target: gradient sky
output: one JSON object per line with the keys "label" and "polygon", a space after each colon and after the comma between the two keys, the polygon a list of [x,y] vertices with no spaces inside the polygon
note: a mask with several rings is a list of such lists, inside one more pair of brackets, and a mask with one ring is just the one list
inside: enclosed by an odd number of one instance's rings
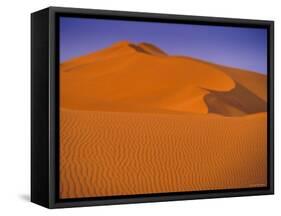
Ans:
{"label": "gradient sky", "polygon": [[72,58],[87,54],[109,46],[114,43],[123,40],[127,40],[134,43],[145,42],[152,43],[166,52],[171,55],[184,55],[228,66],[250,70],[266,74],[267,72],[267,29],[234,27],[181,24],[174,24],[133,21],[111,20],[87,18],[82,18],[60,17],[60,62],[66,61]]}

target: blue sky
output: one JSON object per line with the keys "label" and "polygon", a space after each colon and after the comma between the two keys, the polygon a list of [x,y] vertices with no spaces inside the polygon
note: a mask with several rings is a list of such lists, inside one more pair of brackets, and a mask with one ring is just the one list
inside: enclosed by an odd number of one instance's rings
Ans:
{"label": "blue sky", "polygon": [[118,20],[111,20],[87,18],[82,18],[60,17],[60,61],[63,62],[75,57],[87,54],[109,46],[114,43],[119,41],[126,40],[135,43],[145,42],[153,44],[171,55],[184,55],[228,66],[250,70],[265,74],[267,73],[267,32],[265,28],[251,28],[201,25],[161,23],[155,22],[130,21]]}

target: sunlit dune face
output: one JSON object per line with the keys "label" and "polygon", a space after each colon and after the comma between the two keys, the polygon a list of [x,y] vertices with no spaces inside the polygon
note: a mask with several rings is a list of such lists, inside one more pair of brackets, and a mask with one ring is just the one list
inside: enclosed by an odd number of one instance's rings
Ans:
{"label": "sunlit dune face", "polygon": [[241,71],[225,67],[222,67],[191,58],[170,56],[160,49],[149,43],[134,44],[124,41],[115,44],[98,52],[74,59],[64,63],[61,66],[61,106],[66,108],[84,110],[103,110],[103,105],[105,110],[113,111],[140,112],[159,111],[164,110],[172,112],[182,112],[207,113],[214,112],[220,114],[229,116],[234,115],[240,115],[266,111],[266,98],[264,97],[266,89],[266,76],[246,71]]}
{"label": "sunlit dune face", "polygon": [[266,143],[267,139],[267,80],[265,75],[211,63],[185,56],[172,56],[150,43],[133,44],[128,41],[121,41],[99,51],[75,58],[60,64],[60,198],[69,198],[92,197],[170,192],[262,187],[267,185]]}

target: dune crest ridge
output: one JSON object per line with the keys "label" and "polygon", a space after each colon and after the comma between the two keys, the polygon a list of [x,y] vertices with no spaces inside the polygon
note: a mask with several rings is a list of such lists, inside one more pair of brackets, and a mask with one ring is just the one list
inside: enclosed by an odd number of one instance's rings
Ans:
{"label": "dune crest ridge", "polygon": [[[258,75],[252,72],[229,68],[187,57],[182,57],[170,56],[153,44],[143,42],[138,44],[132,43],[128,41],[121,41],[99,51],[80,57],[68,61],[61,64],[61,89],[63,97],[61,97],[61,103],[64,108],[87,110],[109,110],[113,106],[115,111],[150,112],[165,111],[182,113],[187,112],[207,114],[212,113],[229,116],[237,116],[266,111],[266,96],[264,88],[266,81],[263,75]],[[251,80],[259,80],[255,83]]]}

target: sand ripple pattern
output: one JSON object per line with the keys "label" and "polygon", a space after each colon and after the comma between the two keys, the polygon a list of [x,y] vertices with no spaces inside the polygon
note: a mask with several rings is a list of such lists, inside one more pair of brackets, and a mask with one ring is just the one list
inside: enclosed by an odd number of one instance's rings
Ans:
{"label": "sand ripple pattern", "polygon": [[61,108],[60,167],[60,198],[73,198],[139,194],[167,192],[206,190],[257,187],[267,185],[266,150],[267,137],[266,130],[266,113],[262,113],[238,117],[226,117],[213,114],[206,115],[198,114],[160,114],[88,111],[75,111]]}

